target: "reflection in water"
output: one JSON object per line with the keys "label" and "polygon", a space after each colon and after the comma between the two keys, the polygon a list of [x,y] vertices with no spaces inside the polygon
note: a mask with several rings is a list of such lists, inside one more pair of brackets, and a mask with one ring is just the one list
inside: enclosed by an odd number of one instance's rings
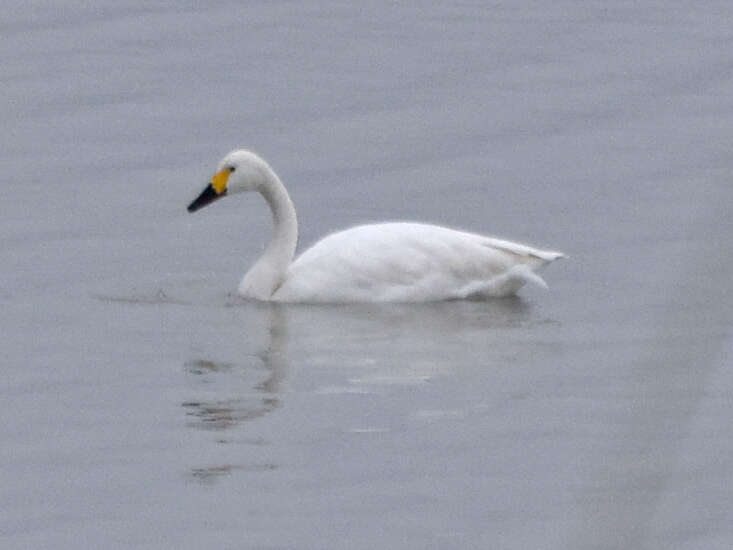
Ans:
{"label": "reflection in water", "polygon": [[[247,331],[244,341],[249,342],[268,323],[267,343],[262,352],[244,354],[231,362],[197,359],[186,364],[187,371],[196,384],[196,398],[182,403],[190,428],[217,432],[221,443],[237,442],[251,445],[252,441],[242,441],[237,428],[266,416],[281,405],[281,384],[285,371],[285,351],[297,358],[299,371],[308,373],[299,386],[320,396],[381,394],[407,386],[421,386],[437,378],[456,375],[457,369],[478,369],[516,363],[519,358],[535,353],[542,341],[528,345],[525,328],[529,325],[548,322],[537,315],[536,308],[519,297],[485,302],[445,302],[425,304],[378,304],[300,305],[237,303],[231,305],[237,317],[236,325]],[[257,463],[243,466],[226,462],[209,467],[191,469],[191,475],[198,480],[211,480],[238,471],[269,471],[278,465]],[[362,417],[348,421],[347,431],[365,433],[386,430],[384,423],[365,424]],[[457,416],[464,413],[431,408],[426,414],[433,420],[440,414]]]}
{"label": "reflection in water", "polygon": [[293,334],[289,346],[301,366],[312,372],[342,372],[335,376],[342,384],[318,389],[318,393],[371,393],[387,386],[421,385],[437,377],[454,374],[457,364],[481,366],[511,363],[519,356],[532,352],[532,348],[524,345],[522,335],[528,325],[547,322],[539,319],[530,303],[516,298],[480,302],[456,301],[416,304],[355,304],[291,307],[288,312]]}
{"label": "reflection in water", "polygon": [[[235,395],[227,398],[215,398],[204,400],[191,400],[181,403],[191,418],[187,425],[198,429],[215,430],[225,430],[243,422],[261,417],[277,407],[280,401],[276,396],[278,375],[274,369],[268,367],[267,360],[260,362],[258,357],[250,359],[256,359],[240,365],[206,360],[196,360],[186,364],[186,372],[202,378],[197,383],[218,386],[226,383],[230,392],[232,386],[240,388]],[[268,371],[266,379],[262,382],[255,382],[249,379],[258,375],[264,364]]]}
{"label": "reflection in water", "polygon": [[203,429],[221,430],[230,428],[242,422],[255,419],[264,415],[277,407],[280,402],[275,398],[269,398],[265,397],[260,400],[255,398],[250,401],[246,397],[238,398],[207,403],[203,402],[191,401],[185,402],[181,405],[189,410],[188,414],[196,418],[194,422],[189,422],[187,426]]}
{"label": "reflection in water", "polygon": [[235,471],[258,472],[265,472],[274,470],[278,467],[275,464],[268,463],[256,464],[247,466],[225,465],[200,468],[193,468],[190,475],[199,482],[208,484],[212,483],[219,477],[229,475]]}
{"label": "reflection in water", "polygon": [[[262,417],[280,406],[280,385],[285,371],[284,346],[287,337],[283,312],[280,306],[274,305],[269,310],[269,342],[261,353],[246,356],[241,362],[229,362],[198,359],[185,363],[186,372],[192,376],[201,398],[187,400],[181,404],[188,418],[187,426],[201,430],[225,431],[231,430],[242,424]],[[192,468],[191,474],[194,479],[204,482],[210,482],[223,475],[228,475],[235,471],[269,471],[276,468],[276,464],[235,465],[231,464]],[[254,445],[265,444],[260,438],[245,442]],[[222,436],[217,443],[229,443]]]}

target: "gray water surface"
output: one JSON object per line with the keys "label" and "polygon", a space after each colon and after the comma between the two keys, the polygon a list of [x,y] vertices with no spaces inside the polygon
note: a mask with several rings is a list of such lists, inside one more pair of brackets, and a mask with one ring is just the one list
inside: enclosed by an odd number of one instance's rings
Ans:
{"label": "gray water surface", "polygon": [[[727,4],[524,2],[411,7],[390,4],[179,2],[11,2],[0,17],[2,147],[0,199],[0,548],[485,549],[728,549],[733,546],[732,319],[733,9]],[[571,258],[547,269],[548,292],[526,287],[516,299],[412,305],[287,306],[244,302],[233,294],[240,277],[261,251],[270,231],[269,214],[259,197],[231,197],[190,216],[184,207],[201,190],[222,154],[238,146],[250,147],[270,161],[292,193],[301,223],[301,248],[339,227],[379,220],[416,220],[442,224],[565,251]]]}

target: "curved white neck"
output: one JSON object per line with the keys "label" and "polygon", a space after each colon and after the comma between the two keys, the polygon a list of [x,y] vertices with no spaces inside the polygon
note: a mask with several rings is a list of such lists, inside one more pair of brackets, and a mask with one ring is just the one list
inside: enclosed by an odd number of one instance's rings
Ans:
{"label": "curved white neck", "polygon": [[283,282],[294,256],[298,238],[297,218],[294,206],[284,186],[275,173],[269,168],[267,176],[267,182],[260,189],[260,193],[268,204],[272,214],[274,229],[273,235],[264,253],[244,277],[239,287],[239,293],[247,297],[265,300],[269,299],[275,291]]}

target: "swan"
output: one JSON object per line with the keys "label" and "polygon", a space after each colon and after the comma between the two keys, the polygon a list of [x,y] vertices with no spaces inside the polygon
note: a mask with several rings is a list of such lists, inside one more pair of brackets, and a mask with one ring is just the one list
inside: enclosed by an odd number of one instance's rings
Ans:
{"label": "swan", "polygon": [[210,182],[186,210],[193,212],[223,197],[242,192],[258,191],[269,205],[274,223],[273,235],[263,254],[244,276],[237,291],[244,298],[282,302],[422,302],[457,299],[479,299],[512,295],[527,282],[546,288],[545,281],[535,272],[564,255],[559,252],[540,250],[526,245],[434,225],[406,222],[397,222],[362,225],[330,234],[305,251],[293,261],[299,235],[295,208],[285,187],[267,162],[251,151],[239,149],[224,156]]}

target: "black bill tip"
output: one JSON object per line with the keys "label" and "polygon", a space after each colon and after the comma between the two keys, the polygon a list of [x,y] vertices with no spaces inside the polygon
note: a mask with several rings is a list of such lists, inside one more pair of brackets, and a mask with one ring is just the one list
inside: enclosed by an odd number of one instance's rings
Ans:
{"label": "black bill tip", "polygon": [[190,213],[194,212],[220,198],[226,194],[226,189],[220,194],[217,193],[211,184],[209,184],[194,201],[191,202],[187,208],[188,212]]}

